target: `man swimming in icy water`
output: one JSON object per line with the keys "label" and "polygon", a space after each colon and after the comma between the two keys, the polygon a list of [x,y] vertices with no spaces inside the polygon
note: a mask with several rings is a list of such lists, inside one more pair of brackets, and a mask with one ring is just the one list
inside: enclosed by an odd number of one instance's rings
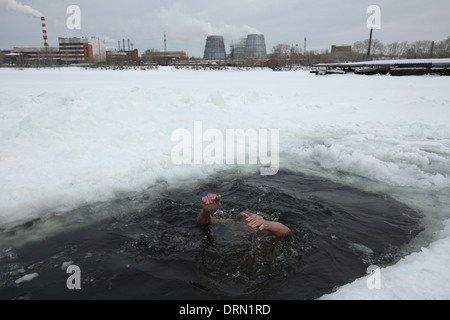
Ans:
{"label": "man swimming in icy water", "polygon": [[[248,223],[248,226],[253,229],[266,230],[270,232],[276,236],[281,236],[285,234],[290,232],[290,229],[281,223],[277,222],[270,221],[266,221],[262,216],[245,211],[241,213],[241,217],[245,219]],[[216,212],[219,208],[221,204],[221,196],[214,194],[209,194],[202,198],[202,209],[197,219],[198,223],[204,225],[210,224],[214,222],[223,222],[227,219],[212,219],[211,215]]]}

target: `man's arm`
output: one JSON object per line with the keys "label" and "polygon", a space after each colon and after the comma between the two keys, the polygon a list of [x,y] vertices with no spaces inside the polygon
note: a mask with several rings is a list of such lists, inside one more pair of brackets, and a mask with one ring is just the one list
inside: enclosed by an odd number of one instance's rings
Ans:
{"label": "man's arm", "polygon": [[242,212],[241,215],[248,223],[248,226],[254,229],[257,228],[260,230],[266,230],[270,232],[276,236],[281,236],[290,232],[289,228],[283,224],[278,222],[267,221],[261,216],[247,212]]}
{"label": "man's arm", "polygon": [[209,194],[208,195],[202,198],[202,209],[197,218],[198,223],[204,225],[213,223],[212,222],[212,220],[211,215],[218,210],[221,204],[220,199],[221,201],[221,195]]}

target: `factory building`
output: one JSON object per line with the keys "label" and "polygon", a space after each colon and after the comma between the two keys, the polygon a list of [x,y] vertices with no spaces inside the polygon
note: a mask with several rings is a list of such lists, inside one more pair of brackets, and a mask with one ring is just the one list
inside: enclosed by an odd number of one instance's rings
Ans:
{"label": "factory building", "polygon": [[50,65],[57,64],[60,60],[60,53],[58,48],[52,47],[39,47],[35,48],[25,47],[15,47],[13,51],[5,55],[7,61],[9,61],[14,64],[25,64],[46,65]]}
{"label": "factory building", "polygon": [[146,50],[142,56],[142,61],[146,64],[153,64],[166,65],[169,63],[181,61],[188,60],[188,54],[184,51],[160,51],[152,49],[153,50]]}
{"label": "factory building", "polygon": [[[268,58],[266,49],[265,38],[263,34],[248,34],[246,39],[242,39],[235,45],[231,45],[230,61],[259,60],[265,60]],[[204,54],[204,60],[227,60],[223,36],[216,36],[207,36]]]}
{"label": "factory building", "polygon": [[334,57],[336,59],[341,60],[341,59],[345,60],[349,57],[352,52],[352,47],[350,46],[340,46],[332,45],[331,49],[331,53]]}
{"label": "factory building", "polygon": [[138,53],[138,49],[133,49],[135,50],[121,51],[108,51],[106,52],[107,58],[107,62],[111,64],[133,65],[138,65],[140,62],[139,54]]}
{"label": "factory building", "polygon": [[70,64],[87,63],[94,64],[101,63],[106,63],[106,50],[105,41],[97,37],[79,38],[58,38],[59,42],[59,49],[62,63]]}
{"label": "factory building", "polygon": [[333,54],[338,53],[350,53],[352,51],[352,47],[350,46],[340,46],[332,45],[331,49],[331,53]]}

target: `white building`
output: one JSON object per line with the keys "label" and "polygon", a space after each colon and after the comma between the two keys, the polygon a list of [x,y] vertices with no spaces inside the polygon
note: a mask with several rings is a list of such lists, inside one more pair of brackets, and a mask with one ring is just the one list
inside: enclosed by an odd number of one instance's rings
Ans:
{"label": "white building", "polygon": [[77,63],[102,63],[106,62],[106,51],[105,40],[101,39],[97,37],[79,38],[63,38],[59,37],[59,48],[61,56],[61,62],[70,64]]}

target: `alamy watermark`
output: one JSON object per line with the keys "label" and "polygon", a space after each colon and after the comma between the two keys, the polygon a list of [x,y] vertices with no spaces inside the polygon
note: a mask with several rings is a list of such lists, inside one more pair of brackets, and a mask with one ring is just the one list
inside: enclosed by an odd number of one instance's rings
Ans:
{"label": "alamy watermark", "polygon": [[372,265],[367,268],[366,274],[370,274],[367,279],[366,282],[367,287],[369,290],[380,289],[381,289],[381,271],[379,267],[375,265]]}
{"label": "alamy watermark", "polygon": [[75,289],[80,290],[81,288],[81,270],[79,266],[75,265],[71,265],[67,267],[66,273],[71,274],[66,281],[66,285],[69,290],[71,290]]}
{"label": "alamy watermark", "polygon": [[370,5],[367,9],[367,14],[370,14],[366,22],[367,27],[369,30],[372,29],[381,29],[381,10],[379,6],[375,5]]}
{"label": "alamy watermark", "polygon": [[224,132],[218,129],[211,128],[203,131],[203,125],[202,121],[194,121],[193,132],[183,128],[174,130],[171,136],[171,141],[178,142],[172,149],[171,154],[171,159],[174,164],[179,165],[185,164],[189,165],[214,164],[221,165],[226,164],[230,165],[234,164],[243,165],[247,164],[252,165],[261,165],[260,171],[261,175],[275,175],[279,169],[279,129],[246,129],[226,129]]}
{"label": "alamy watermark", "polygon": [[66,25],[69,30],[77,29],[77,30],[81,29],[81,10],[79,6],[77,5],[71,5],[67,7],[66,13],[70,15],[67,19],[66,21]]}

